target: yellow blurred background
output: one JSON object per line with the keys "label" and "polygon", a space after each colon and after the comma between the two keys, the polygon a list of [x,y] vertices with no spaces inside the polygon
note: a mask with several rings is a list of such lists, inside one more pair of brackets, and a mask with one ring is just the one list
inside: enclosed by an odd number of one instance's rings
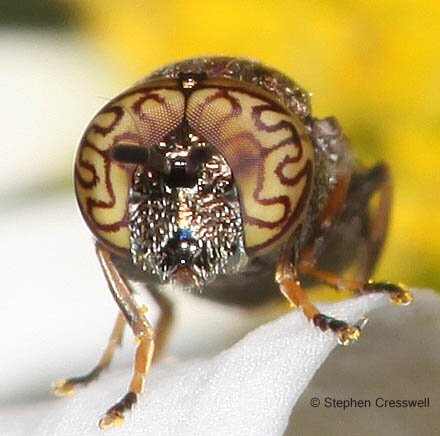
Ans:
{"label": "yellow blurred background", "polygon": [[[255,58],[286,73],[312,94],[313,114],[318,117],[333,115],[338,118],[359,157],[369,165],[381,159],[387,161],[392,168],[395,180],[394,208],[390,233],[377,278],[405,282],[412,286],[440,288],[440,279],[437,272],[440,261],[440,203],[437,196],[440,185],[440,155],[437,151],[440,138],[440,3],[433,1],[342,1],[316,0],[280,1],[194,0],[176,1],[60,0],[46,3],[45,9],[32,14],[27,11],[40,2],[30,1],[28,7],[7,6],[10,22],[3,18],[3,25],[36,28],[52,32],[55,39],[60,32],[72,34],[93,51],[97,63],[105,62],[106,68],[101,74],[113,80],[115,94],[160,65],[191,56],[224,54]],[[56,17],[51,21],[45,21],[52,13]],[[26,9],[26,20],[19,14]],[[102,91],[96,88],[96,95],[102,95]],[[76,126],[79,135],[83,126]]]}

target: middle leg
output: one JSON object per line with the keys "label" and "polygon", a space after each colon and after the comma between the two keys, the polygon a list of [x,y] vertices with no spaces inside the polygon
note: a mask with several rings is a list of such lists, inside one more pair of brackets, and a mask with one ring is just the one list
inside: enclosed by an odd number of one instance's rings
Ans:
{"label": "middle leg", "polygon": [[376,282],[372,280],[365,281],[354,279],[348,279],[341,276],[318,268],[309,261],[300,261],[298,265],[299,272],[315,279],[332,287],[337,290],[347,290],[357,294],[384,293],[388,293],[390,297],[390,301],[394,304],[399,305],[407,305],[413,302],[413,296],[407,287],[402,284],[396,284],[389,282]]}

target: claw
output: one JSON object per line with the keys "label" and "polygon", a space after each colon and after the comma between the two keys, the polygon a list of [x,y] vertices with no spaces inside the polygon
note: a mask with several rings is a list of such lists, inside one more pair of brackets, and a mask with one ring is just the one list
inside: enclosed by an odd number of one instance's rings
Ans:
{"label": "claw", "polygon": [[407,305],[411,304],[414,300],[413,296],[409,289],[404,285],[400,283],[396,284],[388,282],[375,282],[371,280],[364,285],[364,291],[368,293],[371,292],[387,292],[390,297],[390,302],[397,305]]}
{"label": "claw", "polygon": [[367,323],[368,319],[364,317],[355,325],[348,325],[345,321],[336,319],[328,316],[321,313],[314,316],[313,321],[314,325],[319,328],[323,331],[331,330],[334,334],[339,344],[342,345],[347,346],[354,342],[358,340],[361,334],[362,329],[365,325]]}
{"label": "claw", "polygon": [[124,419],[124,412],[131,410],[133,406],[137,401],[137,395],[133,392],[128,392],[120,401],[110,408],[100,420],[98,424],[101,429],[106,429],[113,426],[119,426],[123,423]]}
{"label": "claw", "polygon": [[56,382],[51,385],[53,395],[57,396],[58,397],[63,397],[70,396],[74,395],[75,391],[74,385],[68,380],[67,379],[63,379]]}
{"label": "claw", "polygon": [[109,411],[100,419],[98,424],[101,429],[105,429],[109,428],[113,426],[117,427],[121,425],[124,421],[124,417],[121,412],[113,411]]}
{"label": "claw", "polygon": [[409,290],[405,285],[399,283],[396,287],[398,289],[393,293],[391,293],[390,298],[390,302],[397,305],[407,305],[411,304],[414,300],[414,298],[412,294]]}
{"label": "claw", "polygon": [[336,332],[335,333],[337,340],[339,344],[344,346],[348,346],[357,341],[361,335],[361,326],[357,325],[352,325],[354,326],[348,326],[345,328]]}

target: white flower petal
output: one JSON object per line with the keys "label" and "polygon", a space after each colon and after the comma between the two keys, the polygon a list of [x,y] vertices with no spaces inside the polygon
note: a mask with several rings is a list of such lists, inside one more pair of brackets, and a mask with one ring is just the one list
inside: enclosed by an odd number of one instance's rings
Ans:
{"label": "white flower petal", "polygon": [[[282,435],[287,426],[292,408],[308,384],[313,375],[336,345],[336,341],[332,334],[323,334],[306,322],[301,312],[293,312],[267,324],[250,333],[235,345],[210,359],[191,361],[170,366],[160,366],[152,371],[148,380],[147,389],[139,404],[129,416],[122,428],[114,430],[113,434],[137,436],[146,434],[179,436],[206,435]],[[112,402],[125,391],[127,371],[112,371],[93,384],[82,390],[72,399],[54,400],[42,406],[37,417],[33,407],[8,409],[0,421],[5,436],[61,435],[102,434],[96,425],[97,419]],[[322,305],[323,310],[354,322],[371,309],[386,304],[385,296],[375,295],[349,300],[332,305]],[[21,427],[23,420],[29,420],[29,424],[25,430]]]}

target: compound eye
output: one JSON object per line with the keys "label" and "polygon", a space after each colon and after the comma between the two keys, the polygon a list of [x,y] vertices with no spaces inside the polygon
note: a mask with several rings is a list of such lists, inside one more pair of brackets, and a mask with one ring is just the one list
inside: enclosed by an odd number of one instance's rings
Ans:
{"label": "compound eye", "polygon": [[208,79],[198,85],[188,99],[187,110],[188,124],[224,157],[231,169],[238,192],[242,217],[246,252],[251,255],[259,255],[272,251],[289,237],[302,220],[310,197],[313,178],[313,146],[303,123],[291,110],[269,93],[255,86],[232,79]]}
{"label": "compound eye", "polygon": [[128,222],[128,200],[134,172],[137,166],[142,165],[153,172],[167,174],[171,169],[165,157],[156,146],[183,122],[185,110],[185,98],[180,89],[176,80],[160,79],[129,89],[112,100],[99,111],[86,129],[78,147],[75,164],[75,188],[80,209],[85,220],[95,237],[109,249],[122,255],[130,256],[130,232]]}

